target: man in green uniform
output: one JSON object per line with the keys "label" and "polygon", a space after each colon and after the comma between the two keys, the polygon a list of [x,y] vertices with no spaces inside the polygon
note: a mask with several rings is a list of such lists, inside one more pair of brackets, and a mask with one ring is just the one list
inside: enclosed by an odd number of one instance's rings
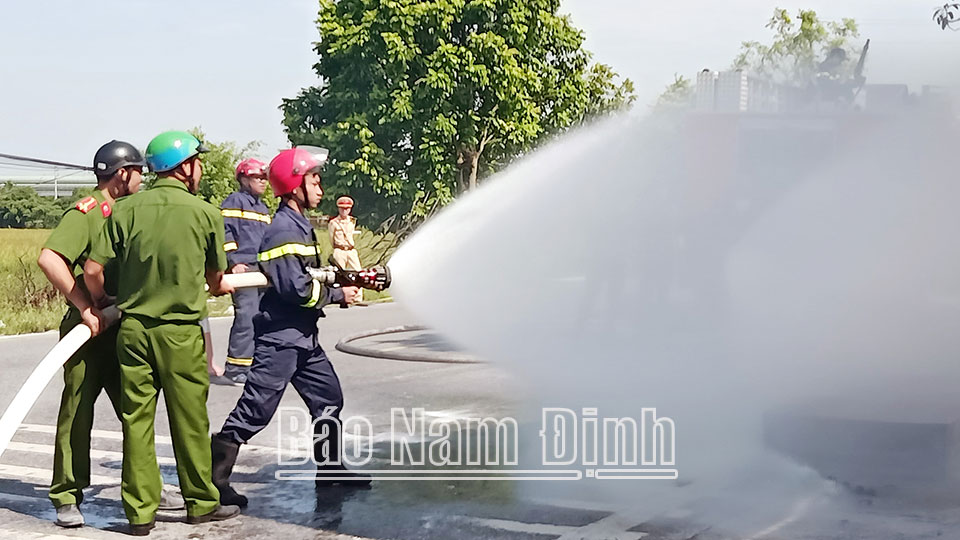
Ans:
{"label": "man in green uniform", "polygon": [[[67,211],[44,245],[37,263],[52,284],[68,299],[69,307],[60,325],[61,338],[80,323],[88,325],[94,335],[99,334],[78,350],[64,366],[64,385],[58,417],[50,498],[57,510],[56,524],[65,527],[79,527],[85,523],[79,507],[83,497],[82,490],[90,484],[90,441],[95,402],[104,389],[116,413],[120,417],[119,365],[116,354],[116,328],[102,329],[99,311],[93,304],[83,282],[83,265],[89,253],[92,241],[99,235],[116,199],[138,191],[145,160],[134,146],[122,141],[111,141],[100,148],[94,156],[94,170],[98,180],[98,191],[78,202],[75,207]],[[183,500],[171,490],[164,493],[163,509],[183,508]],[[115,268],[111,264],[106,268],[108,290],[115,294]]]}
{"label": "man in green uniform", "polygon": [[117,307],[123,312],[116,342],[120,364],[123,435],[122,500],[132,535],[146,535],[153,526],[161,492],[154,441],[154,428],[158,393],[163,388],[181,491],[186,503],[188,524],[233,518],[240,512],[238,506],[219,506],[219,493],[212,482],[209,423],[206,406],[209,382],[200,320],[206,316],[205,282],[215,296],[234,292],[222,280],[226,265],[223,221],[218,209],[195,196],[203,173],[199,155],[206,150],[197,138],[186,132],[175,131],[160,134],[147,145],[146,162],[159,177],[151,189],[117,202],[85,265],[85,281],[95,301],[106,296],[103,287],[103,264],[115,258],[118,276]]}

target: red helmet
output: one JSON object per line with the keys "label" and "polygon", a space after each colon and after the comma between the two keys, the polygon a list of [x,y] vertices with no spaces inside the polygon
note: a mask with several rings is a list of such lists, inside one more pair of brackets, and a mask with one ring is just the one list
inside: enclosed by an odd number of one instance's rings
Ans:
{"label": "red helmet", "polygon": [[255,176],[266,175],[267,171],[267,165],[260,160],[249,158],[241,161],[236,168],[236,177],[238,178],[242,176]]}
{"label": "red helmet", "polygon": [[342,196],[337,199],[336,204],[338,208],[351,208],[355,205],[353,199],[348,196]]}
{"label": "red helmet", "polygon": [[268,179],[275,196],[286,195],[302,184],[304,175],[321,170],[327,161],[329,153],[328,149],[308,146],[299,146],[294,148],[281,151],[270,163],[268,170]]}

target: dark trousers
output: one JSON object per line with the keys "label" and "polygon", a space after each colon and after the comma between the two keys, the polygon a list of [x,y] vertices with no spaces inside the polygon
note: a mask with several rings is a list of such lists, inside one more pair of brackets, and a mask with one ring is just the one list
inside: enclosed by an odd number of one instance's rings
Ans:
{"label": "dark trousers", "polygon": [[338,418],[343,405],[342,391],[338,377],[322,348],[318,346],[311,350],[262,342],[257,340],[255,358],[239,401],[227,418],[220,432],[221,436],[228,438],[239,444],[245,443],[267,426],[275,413],[288,383],[291,383],[306,405],[313,419],[320,418],[325,408],[331,406],[336,407],[336,412],[331,417]]}
{"label": "dark trousers", "polygon": [[254,353],[254,333],[253,318],[258,311],[261,294],[260,289],[239,289],[232,294],[234,310],[234,320],[231,328],[226,362],[231,371],[247,368],[252,365]]}

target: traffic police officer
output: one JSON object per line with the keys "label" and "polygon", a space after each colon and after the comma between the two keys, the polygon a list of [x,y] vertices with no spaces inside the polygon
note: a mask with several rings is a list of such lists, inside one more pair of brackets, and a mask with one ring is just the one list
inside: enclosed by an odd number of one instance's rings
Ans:
{"label": "traffic police officer", "polygon": [[[56,524],[63,527],[79,527],[85,523],[79,506],[83,499],[83,491],[90,483],[90,440],[95,403],[102,390],[106,393],[116,413],[120,419],[119,366],[116,354],[117,327],[102,328],[99,310],[93,304],[82,279],[83,267],[94,239],[98,237],[116,199],[137,192],[141,184],[141,176],[145,161],[139,150],[129,143],[114,140],[100,147],[94,157],[94,170],[98,183],[96,192],[78,202],[75,207],[67,211],[41,250],[38,264],[50,281],[70,302],[60,326],[61,339],[79,323],[88,325],[95,337],[78,350],[64,365],[64,387],[59,408],[54,454],[53,478],[49,496],[57,510]],[[164,489],[161,508],[171,510],[183,507],[183,500],[172,490]],[[109,294],[116,294],[116,267],[111,264],[106,267],[106,284]]]}
{"label": "traffic police officer", "polygon": [[[261,199],[267,185],[266,164],[256,159],[245,159],[239,163],[236,169],[236,176],[240,189],[227,197],[221,205],[221,214],[224,218],[225,232],[224,248],[230,273],[243,273],[249,269],[256,270],[258,250],[267,226],[271,221],[269,210]],[[258,310],[261,289],[249,288],[235,291],[232,297],[234,308],[234,320],[231,328],[224,376],[234,383],[243,384],[246,379],[246,373],[252,363],[254,350],[253,335],[253,317]]]}
{"label": "traffic police officer", "polygon": [[228,484],[240,446],[266,427],[272,418],[288,383],[292,384],[307,406],[319,429],[326,429],[329,437],[315,446],[315,453],[329,459],[319,459],[320,469],[337,473],[339,482],[364,485],[369,484],[370,477],[347,471],[340,463],[339,430],[333,428],[344,402],[338,377],[318,341],[318,318],[323,317],[322,307],[328,303],[345,303],[345,294],[355,294],[356,288],[325,286],[307,270],[311,267],[318,269],[321,265],[315,230],[303,214],[305,209],[318,207],[322,196],[319,171],[326,162],[328,151],[319,148],[300,147],[283,151],[270,162],[269,180],[275,194],[281,197],[281,205],[265,234],[258,257],[262,272],[267,275],[270,283],[262,298],[259,312],[255,318],[255,347],[254,360],[239,401],[212,442],[214,481],[221,493],[221,503],[245,505],[248,501]]}
{"label": "traffic police officer", "polygon": [[240,512],[236,506],[219,506],[219,495],[211,480],[209,423],[206,406],[209,385],[200,320],[206,316],[205,281],[215,296],[233,292],[221,279],[227,264],[223,250],[224,224],[217,208],[195,197],[203,171],[198,155],[206,150],[198,139],[189,133],[176,131],[159,134],[147,145],[146,162],[159,177],[151,189],[117,202],[85,265],[85,280],[94,300],[103,296],[103,264],[116,258],[118,277],[117,306],[123,313],[117,339],[117,353],[120,361],[123,435],[122,500],[132,535],[146,535],[153,526],[161,491],[154,441],[154,427],[158,392],[163,389],[182,494],[185,500],[188,524],[233,518]]}
{"label": "traffic police officer", "polygon": [[[333,251],[332,257],[337,266],[343,269],[360,271],[362,267],[355,245],[356,218],[350,215],[354,202],[350,196],[342,196],[337,199],[338,215],[328,221],[328,232]],[[362,292],[358,292],[358,297],[356,301],[362,300]]]}

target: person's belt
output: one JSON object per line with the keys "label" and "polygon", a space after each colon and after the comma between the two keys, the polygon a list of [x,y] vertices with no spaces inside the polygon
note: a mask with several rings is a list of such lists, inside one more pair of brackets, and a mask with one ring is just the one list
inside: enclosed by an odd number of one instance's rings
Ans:
{"label": "person's belt", "polygon": [[339,246],[335,246],[334,249],[347,250],[354,250],[355,248],[355,246],[347,247]]}

